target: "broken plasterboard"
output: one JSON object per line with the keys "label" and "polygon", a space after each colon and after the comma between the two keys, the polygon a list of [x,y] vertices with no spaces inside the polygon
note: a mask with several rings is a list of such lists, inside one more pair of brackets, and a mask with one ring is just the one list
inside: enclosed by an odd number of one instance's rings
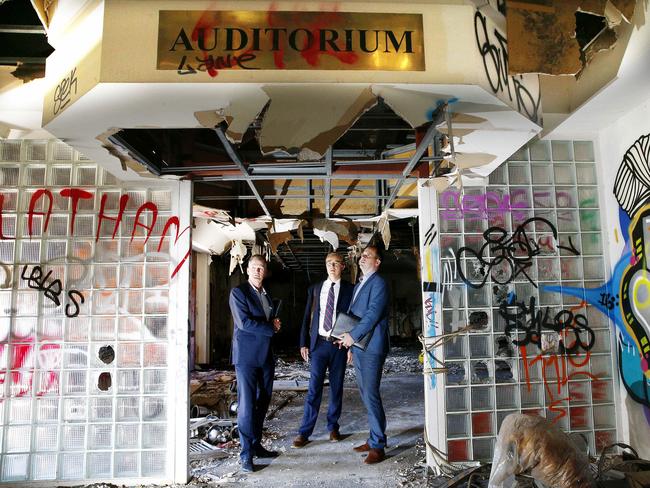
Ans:
{"label": "broken plasterboard", "polygon": [[[576,75],[588,64],[595,53],[602,50],[612,49],[617,37],[612,28],[620,24],[622,19],[630,22],[636,3],[632,0],[609,1],[605,0],[568,0],[561,2],[549,0],[509,2],[507,16],[508,74],[539,73],[554,75]],[[586,56],[586,46],[581,47],[576,31],[580,32],[580,28],[577,24],[576,11],[606,18],[606,26],[589,44],[597,43],[597,49]]]}
{"label": "broken plasterboard", "polygon": [[324,155],[327,149],[353,125],[360,116],[378,102],[368,86],[310,85],[292,85],[290,86],[265,86],[264,89],[271,101],[263,119],[259,140],[263,153],[267,154],[280,149],[297,155],[304,150],[308,159]]}
{"label": "broken plasterboard", "polygon": [[200,124],[207,128],[213,128],[225,120],[227,126],[226,135],[230,142],[235,143],[240,143],[245,133],[267,104],[269,100],[266,94],[260,88],[253,91],[247,91],[245,96],[235,97],[224,107],[211,110],[196,112],[194,113],[195,117]]}
{"label": "broken plasterboard", "polygon": [[220,255],[230,249],[233,241],[255,241],[255,231],[245,222],[238,223],[234,225],[221,223],[217,223],[210,219],[200,218],[195,218],[195,226],[192,232],[192,246],[193,250],[204,253]]}

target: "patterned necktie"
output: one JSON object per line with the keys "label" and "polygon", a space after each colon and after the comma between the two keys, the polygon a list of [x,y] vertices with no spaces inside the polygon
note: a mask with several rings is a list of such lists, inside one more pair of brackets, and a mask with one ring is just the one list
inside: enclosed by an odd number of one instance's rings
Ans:
{"label": "patterned necktie", "polygon": [[329,332],[332,328],[333,313],[334,309],[334,304],[335,294],[334,289],[335,283],[332,283],[328,293],[323,326],[325,331]]}

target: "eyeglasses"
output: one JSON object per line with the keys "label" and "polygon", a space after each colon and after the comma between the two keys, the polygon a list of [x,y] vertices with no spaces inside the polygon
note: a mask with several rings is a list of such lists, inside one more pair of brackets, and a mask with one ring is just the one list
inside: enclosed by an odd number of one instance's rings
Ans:
{"label": "eyeglasses", "polygon": [[333,266],[331,267],[339,266],[343,266],[343,263],[341,262],[336,261],[326,262],[326,266]]}
{"label": "eyeglasses", "polygon": [[363,258],[370,259],[377,259],[377,256],[370,255],[366,253],[364,253],[360,256]]}

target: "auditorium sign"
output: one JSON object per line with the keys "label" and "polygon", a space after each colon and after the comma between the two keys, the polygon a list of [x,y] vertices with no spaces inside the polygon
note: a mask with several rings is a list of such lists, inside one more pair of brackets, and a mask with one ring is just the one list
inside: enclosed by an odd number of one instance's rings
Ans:
{"label": "auditorium sign", "polygon": [[425,70],[422,18],[421,14],[399,14],[332,12],[246,11],[159,11],[159,22],[157,70],[177,70],[179,74],[194,74],[206,72],[214,76],[218,70],[229,69],[258,70],[262,69],[313,70],[364,70],[421,71]]}

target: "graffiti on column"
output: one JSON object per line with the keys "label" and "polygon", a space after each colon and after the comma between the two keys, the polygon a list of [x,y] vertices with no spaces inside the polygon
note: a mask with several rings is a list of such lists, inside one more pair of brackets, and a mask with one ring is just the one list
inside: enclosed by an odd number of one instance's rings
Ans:
{"label": "graffiti on column", "polygon": [[[424,249],[424,259],[422,265],[424,318],[424,324],[423,329],[425,337],[433,337],[437,335],[436,330],[437,323],[439,319],[436,315],[436,307],[440,304],[442,289],[442,284],[440,279],[439,264],[439,248],[437,244],[437,240],[438,232],[434,223],[432,223],[424,234],[423,251]],[[433,355],[435,351],[428,351],[426,359],[431,368],[437,367],[436,360]],[[436,374],[431,374],[430,387],[435,389],[436,385]]]}
{"label": "graffiti on column", "polygon": [[474,17],[474,28],[477,47],[482,58],[485,71],[490,87],[495,94],[507,96],[510,101],[516,103],[517,110],[535,122],[539,122],[540,114],[541,90],[537,89],[537,95],[531,92],[531,88],[526,86],[522,75],[508,75],[508,54],[506,37],[495,28],[491,35],[489,31],[487,17],[477,10]]}

